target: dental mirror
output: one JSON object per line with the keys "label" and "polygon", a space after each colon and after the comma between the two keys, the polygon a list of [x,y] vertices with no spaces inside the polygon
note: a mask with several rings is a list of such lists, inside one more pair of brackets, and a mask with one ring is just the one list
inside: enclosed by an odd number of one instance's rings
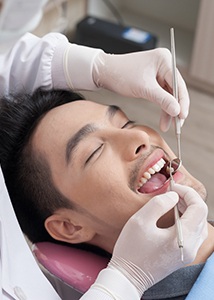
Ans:
{"label": "dental mirror", "polygon": [[171,175],[173,175],[178,171],[182,164],[182,163],[181,159],[177,158],[174,158],[174,159],[168,162],[167,163],[166,172]]}

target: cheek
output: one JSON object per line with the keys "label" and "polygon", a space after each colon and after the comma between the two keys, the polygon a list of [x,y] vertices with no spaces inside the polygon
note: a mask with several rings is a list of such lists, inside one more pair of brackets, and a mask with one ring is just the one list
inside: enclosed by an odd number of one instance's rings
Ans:
{"label": "cheek", "polygon": [[86,176],[82,177],[82,185],[81,192],[82,196],[90,198],[90,202],[96,207],[99,206],[99,208],[109,209],[117,206],[120,202],[119,198],[122,200],[127,192],[127,181],[119,175],[120,171],[113,168],[109,169],[105,168],[101,168],[99,171],[95,169]]}
{"label": "cheek", "polygon": [[122,172],[121,167],[116,167],[112,164],[113,167],[107,171],[107,168],[100,168],[104,171],[101,171],[94,169],[92,173],[89,174],[82,179],[82,187],[79,189],[81,190],[79,195],[83,201],[82,200],[82,205],[86,205],[91,214],[98,216],[116,228],[122,228],[128,219],[138,210],[142,207],[143,203],[143,198],[134,193],[128,186],[128,181],[126,177],[125,172]]}
{"label": "cheek", "polygon": [[84,186],[91,192],[94,197],[99,197],[110,198],[109,196],[113,193],[119,192],[122,193],[127,188],[128,176],[125,171],[121,163],[117,160],[113,159],[113,156],[108,159],[98,159],[93,166],[88,169],[84,174],[81,179]]}
{"label": "cheek", "polygon": [[129,167],[122,162],[116,156],[104,154],[106,155],[96,160],[95,163],[80,173],[77,169],[75,173],[76,175],[71,187],[70,188],[71,192],[71,196],[94,221],[96,224],[101,224],[102,229],[106,230],[106,228],[113,233],[119,233],[122,228],[130,217],[138,211],[150,198],[142,194],[139,195],[132,191],[129,186],[129,179],[130,171]]}

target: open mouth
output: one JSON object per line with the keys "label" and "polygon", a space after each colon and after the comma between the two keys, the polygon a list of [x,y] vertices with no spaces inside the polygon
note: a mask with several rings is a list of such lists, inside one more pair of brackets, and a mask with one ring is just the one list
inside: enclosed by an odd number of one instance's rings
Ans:
{"label": "open mouth", "polygon": [[169,162],[164,158],[162,158],[147,170],[145,171],[140,179],[137,187],[137,191],[141,193],[145,193],[146,194],[151,193],[161,188],[168,181],[170,176],[169,167]]}

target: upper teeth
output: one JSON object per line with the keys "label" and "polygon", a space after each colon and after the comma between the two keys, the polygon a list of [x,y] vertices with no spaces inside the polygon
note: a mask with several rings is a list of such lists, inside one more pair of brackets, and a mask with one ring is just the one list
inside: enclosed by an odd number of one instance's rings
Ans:
{"label": "upper teeth", "polygon": [[165,161],[162,157],[156,164],[151,167],[145,172],[141,178],[139,183],[138,188],[142,187],[151,177],[151,175],[152,175],[158,172],[162,169],[166,162]]}

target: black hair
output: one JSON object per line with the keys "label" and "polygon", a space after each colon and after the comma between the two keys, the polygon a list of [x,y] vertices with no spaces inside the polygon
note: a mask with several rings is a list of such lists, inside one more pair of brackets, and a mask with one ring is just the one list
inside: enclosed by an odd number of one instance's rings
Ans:
{"label": "black hair", "polygon": [[55,210],[62,207],[74,209],[71,199],[68,199],[59,192],[53,183],[50,168],[46,160],[43,156],[32,149],[31,144],[31,137],[38,123],[45,114],[52,109],[58,106],[78,100],[84,100],[83,96],[72,91],[62,90],[51,90],[47,91],[39,89],[31,94],[21,94],[5,96],[0,99],[0,162],[9,194],[16,214],[22,230],[33,243],[45,241],[54,241],[44,227],[44,222],[47,217],[53,214]]}

